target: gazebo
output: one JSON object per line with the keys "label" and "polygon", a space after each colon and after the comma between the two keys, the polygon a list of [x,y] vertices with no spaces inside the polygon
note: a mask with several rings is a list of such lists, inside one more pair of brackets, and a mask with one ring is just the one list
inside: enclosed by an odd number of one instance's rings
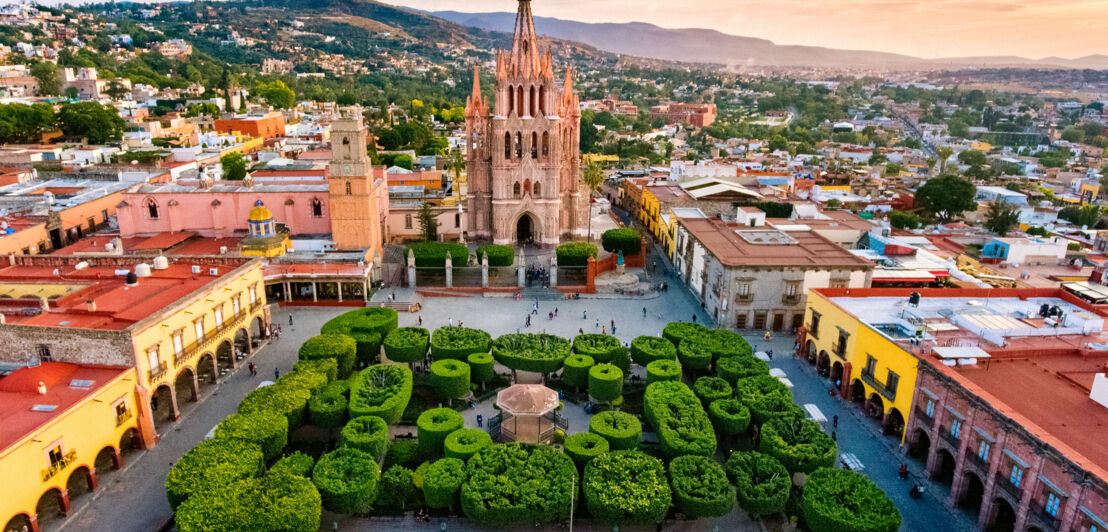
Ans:
{"label": "gazebo", "polygon": [[516,384],[499,392],[497,396],[497,404],[502,413],[498,416],[500,439],[504,441],[515,441],[527,443],[550,443],[557,428],[567,429],[567,424],[564,418],[558,414],[559,397],[557,392],[540,384]]}

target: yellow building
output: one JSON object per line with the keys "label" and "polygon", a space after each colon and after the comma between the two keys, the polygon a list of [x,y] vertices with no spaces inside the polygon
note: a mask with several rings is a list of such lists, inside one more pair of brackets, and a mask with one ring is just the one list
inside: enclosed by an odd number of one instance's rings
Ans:
{"label": "yellow building", "polygon": [[136,371],[132,367],[87,365],[56,362],[45,362],[36,366],[19,368],[0,378],[0,479],[0,517],[6,524],[5,530],[28,530],[37,532],[42,524],[52,524],[70,510],[71,501],[96,489],[102,480],[102,476],[122,467],[124,456],[131,450],[144,445],[138,425],[143,410],[148,408],[137,389]]}

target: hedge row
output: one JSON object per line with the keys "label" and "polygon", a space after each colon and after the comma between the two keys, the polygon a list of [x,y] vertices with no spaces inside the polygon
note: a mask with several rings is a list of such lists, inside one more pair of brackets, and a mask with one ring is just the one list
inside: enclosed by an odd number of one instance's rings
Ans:
{"label": "hedge row", "polygon": [[561,368],[563,361],[570,353],[570,342],[562,337],[548,334],[507,334],[499,337],[493,342],[492,353],[497,362],[513,370],[541,373],[552,373]]}
{"label": "hedge row", "polygon": [[379,470],[376,460],[370,455],[362,451],[349,447],[343,447],[322,456],[313,469],[312,480],[321,495],[323,507],[336,513],[354,515],[368,512],[376,498]]}
{"label": "hedge row", "polygon": [[410,363],[417,362],[423,359],[428,351],[430,340],[430,334],[426,329],[418,327],[405,327],[393,330],[385,337],[382,344],[386,355],[392,362]]}
{"label": "hedge row", "polygon": [[752,356],[733,356],[729,357],[724,357],[717,360],[715,366],[717,376],[724,379],[734,387],[739,380],[751,377],[764,376],[768,376],[770,368],[767,363]]}
{"label": "hedge row", "polygon": [[213,532],[223,530],[273,530],[278,523],[280,530],[288,532],[313,532],[319,529],[321,517],[321,495],[311,481],[304,477],[280,472],[272,472],[259,478],[242,479],[220,487],[220,489],[202,493],[190,498],[177,507],[174,518],[177,530],[184,532]]}
{"label": "hedge row", "polygon": [[[353,369],[357,356],[357,344],[353,338],[345,334],[335,334],[324,334],[310,338],[301,345],[298,355],[300,360],[312,360],[335,359],[339,377],[346,378]],[[338,378],[332,375],[331,380]]]}
{"label": "hedge row", "polygon": [[489,267],[506,267],[511,266],[514,262],[515,250],[513,246],[509,245],[499,245],[491,244],[478,247],[476,251],[476,255],[479,261],[487,253]]}
{"label": "hedge row", "polygon": [[391,425],[400,420],[412,394],[412,373],[406,366],[394,365],[374,365],[351,377],[349,411],[351,417],[370,415],[379,416]]}
{"label": "hedge row", "polygon": [[589,421],[589,432],[602,437],[607,441],[610,450],[630,450],[638,448],[639,441],[642,433],[642,426],[638,418],[629,413],[618,411],[606,411],[594,415]]}
{"label": "hedge row", "polygon": [[721,399],[726,399],[732,397],[733,390],[730,384],[722,378],[705,376],[699,378],[695,381],[693,389],[696,395],[706,407],[714,401]]}
{"label": "hedge row", "polygon": [[791,415],[797,412],[800,408],[793,403],[791,391],[777,378],[766,375],[740,379],[735,386],[736,393],[741,403],[749,409],[754,423],[761,425],[769,420],[782,415]]}
{"label": "hedge row", "polygon": [[389,444],[389,426],[382,418],[375,416],[361,416],[352,419],[342,428],[340,446],[357,449],[368,454],[376,461],[383,456]]}
{"label": "hedge row", "polygon": [[651,362],[658,360],[676,360],[677,354],[675,345],[661,337],[645,336],[640,336],[632,340],[631,345],[631,357],[634,362],[641,366],[646,366]]}
{"label": "hedge row", "polygon": [[705,369],[709,367],[713,360],[713,353],[708,347],[702,344],[695,342],[686,341],[678,345],[677,350],[677,356],[682,365],[691,369]]}
{"label": "hedge row", "polygon": [[677,361],[664,359],[662,360],[656,360],[646,365],[647,375],[647,384],[656,382],[669,381],[680,381],[682,373],[682,367]]}
{"label": "hedge row", "polygon": [[336,392],[336,388],[323,387],[311,396],[308,405],[309,418],[312,425],[323,428],[336,428],[342,426],[346,419],[348,408],[348,399],[340,393]]}
{"label": "hedge row", "polygon": [[315,464],[315,460],[311,455],[305,454],[299,451],[285,455],[272,465],[267,472],[270,474],[283,473],[302,477],[306,478],[310,478],[312,470]]}
{"label": "hedge row", "polygon": [[582,267],[587,266],[588,257],[596,257],[598,252],[597,247],[593,244],[582,242],[569,242],[558,246],[555,250],[558,266],[563,267]]}
{"label": "hedge row", "polygon": [[822,431],[820,425],[813,421],[791,416],[781,416],[769,420],[761,426],[759,450],[777,459],[791,472],[801,472],[808,473],[822,467],[834,467],[837,454],[837,444],[831,437]]}
{"label": "hedge row", "polygon": [[683,383],[676,381],[665,381],[649,384],[644,395],[644,416],[655,429],[663,452],[668,458],[689,454],[712,456],[716,449],[716,439],[712,425],[695,394]]}
{"label": "hedge row", "polygon": [[276,413],[260,411],[248,414],[232,414],[217,426],[215,433],[216,438],[234,439],[258,445],[261,449],[265,460],[270,461],[281,455],[288,440],[289,425],[286,417]]}
{"label": "hedge row", "polygon": [[625,256],[638,255],[642,249],[642,238],[638,231],[633,228],[625,227],[607,230],[603,233],[601,238],[602,248],[609,252],[616,253],[622,251]]}
{"label": "hedge row", "polygon": [[444,359],[432,363],[430,367],[430,376],[429,381],[431,386],[439,397],[447,400],[461,398],[470,393],[470,367],[466,362],[450,359]]}
{"label": "hedge row", "polygon": [[325,358],[316,360],[299,360],[295,362],[292,371],[293,375],[304,372],[311,372],[320,374],[326,377],[328,385],[338,378],[338,367],[336,359],[332,358]]}
{"label": "hedge row", "polygon": [[448,458],[457,458],[461,460],[467,460],[482,449],[493,444],[490,434],[480,429],[474,428],[460,428],[450,433],[446,438],[444,442],[444,455]]}
{"label": "hedge row", "polygon": [[417,436],[420,449],[429,456],[442,456],[444,451],[444,443],[448,435],[464,426],[464,418],[456,411],[449,408],[436,408],[422,412],[417,419]]}
{"label": "hedge row", "polygon": [[610,446],[607,440],[599,435],[591,432],[583,432],[567,436],[564,442],[564,451],[574,462],[579,467],[583,467],[592,459],[610,450]]}
{"label": "hedge row", "polygon": [[610,402],[614,401],[622,396],[623,372],[616,366],[609,364],[599,364],[590,368],[588,382],[589,395],[596,400],[600,402]]}
{"label": "hedge row", "polygon": [[709,457],[690,455],[685,455],[673,459],[669,464],[669,471],[674,503],[678,511],[693,519],[705,517],[717,517],[725,515],[730,512],[736,499],[736,491],[729,481],[722,466]]}
{"label": "hedge row", "polygon": [[466,477],[466,463],[456,458],[443,458],[432,463],[427,469],[425,474],[422,488],[426,504],[432,508],[449,508],[454,506]]}
{"label": "hedge row", "polygon": [[864,475],[854,471],[823,468],[815,471],[808,478],[803,489],[802,512],[807,526],[814,532],[895,532],[900,528],[901,517],[896,507],[886,494]]}
{"label": "hedge row", "polygon": [[589,461],[584,470],[583,488],[586,505],[591,515],[599,520],[615,524],[644,524],[662,522],[671,506],[672,493],[661,461],[640,451],[612,451],[595,457]]}
{"label": "hedge row", "polygon": [[762,453],[752,452],[733,452],[725,465],[729,479],[735,487],[739,505],[746,511],[755,516],[775,514],[784,510],[789,497],[792,481],[788,470],[774,457]]}
{"label": "hedge row", "polygon": [[503,526],[522,523],[533,524],[545,524],[568,518],[572,494],[571,485],[576,484],[577,471],[571,459],[553,447],[511,443],[484,448],[468,460],[467,479],[461,490],[461,507],[467,517],[484,526]]}
{"label": "hedge row", "polygon": [[707,328],[700,324],[691,322],[671,322],[664,327],[662,337],[668,340],[679,348],[682,340],[691,336],[698,334],[707,330]]}
{"label": "hedge row", "polygon": [[411,244],[407,247],[414,255],[416,267],[433,268],[444,268],[447,252],[451,255],[453,266],[465,265],[468,260],[469,252],[467,246],[460,243],[438,242],[420,242]]}
{"label": "hedge row", "polygon": [[277,384],[262,387],[252,391],[240,402],[238,410],[239,414],[249,414],[259,412],[270,412],[280,414],[287,418],[289,430],[294,430],[303,424],[307,410],[307,404],[311,396],[311,390],[296,385],[296,381],[286,380],[283,376]]}
{"label": "hedge row", "polygon": [[612,335],[602,334],[581,334],[574,337],[572,348],[574,353],[592,357],[598,363],[613,363],[613,359],[618,356],[619,353],[624,350],[618,338]]}
{"label": "hedge row", "polygon": [[490,351],[492,343],[491,335],[483,330],[452,326],[437,328],[432,334],[430,343],[431,355],[436,360],[448,358],[453,359],[463,360],[472,353],[486,353]]}
{"label": "hedge row", "polygon": [[188,452],[170,468],[165,482],[167,497],[172,508],[176,508],[192,496],[209,491],[218,491],[239,480],[257,476],[262,473],[265,459],[261,447],[257,444],[234,439],[216,438],[202,442]]}
{"label": "hedge row", "polygon": [[321,329],[322,334],[346,334],[355,340],[358,360],[365,364],[373,363],[379,357],[382,339],[392,330],[398,327],[398,314],[396,310],[382,307],[370,307],[347,312],[327,322]]}

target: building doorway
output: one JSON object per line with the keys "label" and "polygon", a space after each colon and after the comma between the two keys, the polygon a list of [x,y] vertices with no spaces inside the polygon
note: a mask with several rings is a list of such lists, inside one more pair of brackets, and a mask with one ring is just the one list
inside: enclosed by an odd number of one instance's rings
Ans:
{"label": "building doorway", "polygon": [[781,313],[774,314],[772,330],[775,332],[781,332],[784,326],[785,314]]}
{"label": "building doorway", "polygon": [[517,242],[522,245],[533,244],[535,235],[533,222],[530,215],[524,214],[519,219],[517,222],[516,231]]}

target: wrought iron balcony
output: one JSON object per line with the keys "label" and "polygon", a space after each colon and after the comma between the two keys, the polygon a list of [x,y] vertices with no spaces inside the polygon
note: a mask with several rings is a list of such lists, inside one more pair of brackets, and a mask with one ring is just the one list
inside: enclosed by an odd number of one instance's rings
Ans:
{"label": "wrought iron balcony", "polygon": [[799,294],[791,294],[793,295],[783,294],[782,297],[782,304],[790,306],[794,306],[799,304],[803,297]]}
{"label": "wrought iron balcony", "polygon": [[129,409],[123,411],[116,415],[116,426],[118,427],[133,417],[133,412]]}
{"label": "wrought iron balcony", "polygon": [[961,442],[958,436],[951,434],[949,427],[940,427],[940,437],[951,445],[957,451],[960,447]]}
{"label": "wrought iron balcony", "polygon": [[1023,492],[1022,487],[1016,485],[1012,483],[1009,477],[998,474],[995,480],[996,485],[999,489],[1012,496],[1017,501],[1019,501]]}
{"label": "wrought iron balcony", "polygon": [[875,389],[876,392],[885,398],[891,401],[895,399],[896,394],[894,390],[889,390],[884,384],[877,381],[873,375],[863,371],[860,376],[861,380]]}
{"label": "wrought iron balcony", "polygon": [[981,458],[978,454],[974,453],[967,453],[966,459],[966,463],[977,469],[981,472],[987,474],[990,466],[987,460]]}
{"label": "wrought iron balcony", "polygon": [[1050,514],[1042,504],[1038,501],[1032,500],[1028,509],[1027,518],[1029,526],[1036,526],[1046,532],[1056,532],[1060,530],[1061,520],[1055,515]]}
{"label": "wrought iron balcony", "polygon": [[934,422],[934,418],[927,414],[926,409],[922,407],[916,407],[915,409],[916,417],[921,423],[927,426],[932,426]]}
{"label": "wrought iron balcony", "polygon": [[162,376],[166,373],[168,369],[168,364],[162,360],[157,367],[151,368],[148,372],[149,381],[153,382]]}

